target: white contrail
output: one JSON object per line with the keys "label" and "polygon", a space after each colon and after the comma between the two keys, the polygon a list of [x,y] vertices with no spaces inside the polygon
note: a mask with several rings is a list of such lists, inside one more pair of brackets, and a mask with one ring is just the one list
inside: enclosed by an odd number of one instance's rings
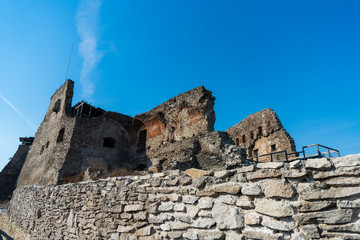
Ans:
{"label": "white contrail", "polygon": [[14,110],[19,116],[25,120],[30,127],[34,130],[36,130],[35,126],[23,115],[20,111],[16,108],[1,94],[0,93],[0,98]]}
{"label": "white contrail", "polygon": [[100,61],[104,54],[98,49],[99,36],[98,35],[98,30],[100,19],[100,8],[103,0],[81,0],[79,4],[76,16],[76,24],[77,32],[81,40],[79,44],[79,55],[83,58],[83,62],[80,79],[82,86],[82,96],[89,98],[93,95],[95,86],[94,82],[90,79],[89,75],[95,68]]}

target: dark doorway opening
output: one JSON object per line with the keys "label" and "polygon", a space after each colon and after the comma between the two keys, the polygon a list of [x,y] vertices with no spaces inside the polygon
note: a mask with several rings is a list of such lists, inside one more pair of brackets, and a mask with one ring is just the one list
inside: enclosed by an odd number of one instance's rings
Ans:
{"label": "dark doorway opening", "polygon": [[139,132],[138,139],[137,148],[137,152],[142,153],[140,152],[145,152],[146,150],[146,142],[147,134],[147,130],[143,130]]}
{"label": "dark doorway opening", "polygon": [[111,148],[115,148],[116,142],[116,140],[114,138],[110,137],[106,137],[105,139],[104,137],[103,145],[104,147]]}

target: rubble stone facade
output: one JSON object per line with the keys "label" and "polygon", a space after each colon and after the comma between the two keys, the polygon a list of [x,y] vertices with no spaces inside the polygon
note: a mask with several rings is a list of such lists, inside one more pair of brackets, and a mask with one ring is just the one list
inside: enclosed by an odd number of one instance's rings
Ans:
{"label": "rubble stone facade", "polygon": [[54,186],[37,186],[23,187],[16,189],[10,205],[9,214],[11,219],[18,226],[31,235],[31,239],[110,239],[114,240],[125,239],[201,239],[228,240],[238,239],[242,240],[253,239],[279,240],[338,239],[360,239],[360,221],[358,216],[360,208],[360,154],[331,159],[322,158],[318,159],[299,160],[288,163],[281,162],[263,163],[235,169],[213,172],[200,170],[176,171],[166,171],[149,175],[111,178],[104,180]]}
{"label": "rubble stone facade", "polygon": [[[226,131],[234,141],[236,145],[246,149],[247,157],[249,158],[280,151],[287,151],[287,153],[295,153],[296,149],[295,142],[282,125],[275,111],[268,108],[250,115],[240,122]],[[285,160],[284,154],[277,154],[273,156],[273,160]],[[270,156],[259,158],[259,161],[270,161]]]}
{"label": "rubble stone facade", "polygon": [[124,167],[131,171],[138,170],[151,170],[155,172],[170,169],[185,169],[195,167],[206,169],[216,169],[233,168],[239,165],[244,159],[244,151],[239,147],[235,146],[228,134],[223,132],[214,132],[215,113],[213,108],[215,99],[211,92],[202,87],[198,87],[171,99],[146,113],[132,117],[94,107],[84,102],[72,106],[74,82],[69,80],[56,91],[51,98],[49,108],[42,123],[36,133],[34,142],[30,149],[23,168],[18,179],[17,186],[60,184],[70,177],[95,169],[108,173]]}

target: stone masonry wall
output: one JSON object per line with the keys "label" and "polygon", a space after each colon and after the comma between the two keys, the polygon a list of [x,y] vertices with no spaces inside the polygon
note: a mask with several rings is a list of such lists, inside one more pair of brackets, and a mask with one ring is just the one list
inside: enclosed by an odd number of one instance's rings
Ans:
{"label": "stone masonry wall", "polygon": [[290,239],[294,240],[309,239],[360,239],[360,222],[359,218],[360,208],[360,154],[330,160],[325,158],[302,161],[298,160],[290,163],[278,162],[261,163],[232,170],[225,170],[217,172],[190,169],[184,172],[170,171],[148,175],[111,178],[105,180],[82,182],[75,184],[21,187],[15,190],[9,209],[11,219],[35,239],[269,239]]}

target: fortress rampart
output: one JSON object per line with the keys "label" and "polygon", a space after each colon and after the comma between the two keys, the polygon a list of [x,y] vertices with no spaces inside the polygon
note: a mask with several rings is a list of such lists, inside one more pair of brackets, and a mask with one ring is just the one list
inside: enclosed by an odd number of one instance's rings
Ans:
{"label": "fortress rampart", "polygon": [[360,154],[330,159],[326,158],[299,160],[288,163],[282,162],[270,162],[247,166],[236,169],[213,172],[195,169],[189,169],[184,172],[177,170],[166,171],[148,175],[120,177],[63,185],[33,186],[19,187],[14,192],[9,209],[10,218],[25,231],[31,234],[33,239],[269,239],[290,239],[294,240],[311,239],[360,239],[360,222],[359,218],[360,208]]}

